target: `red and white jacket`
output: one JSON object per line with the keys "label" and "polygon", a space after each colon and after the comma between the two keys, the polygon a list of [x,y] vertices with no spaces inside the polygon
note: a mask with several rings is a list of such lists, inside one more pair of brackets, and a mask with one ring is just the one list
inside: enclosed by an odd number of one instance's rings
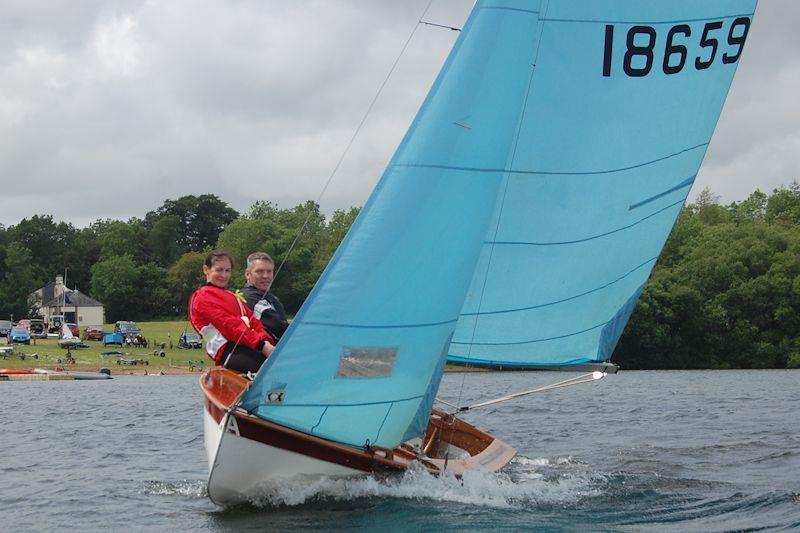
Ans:
{"label": "red and white jacket", "polygon": [[206,342],[206,351],[218,366],[223,363],[222,356],[226,343],[231,342],[260,351],[265,342],[275,345],[276,340],[264,329],[260,320],[253,318],[252,311],[237,295],[230,291],[211,284],[206,284],[193,293],[189,301],[188,311],[189,319],[195,329],[202,335]]}

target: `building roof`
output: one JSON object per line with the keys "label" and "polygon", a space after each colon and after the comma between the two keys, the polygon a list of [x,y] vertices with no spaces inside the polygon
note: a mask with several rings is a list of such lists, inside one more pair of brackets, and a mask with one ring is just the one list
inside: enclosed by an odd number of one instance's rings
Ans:
{"label": "building roof", "polygon": [[103,304],[82,293],[76,289],[77,290],[68,290],[64,299],[60,296],[51,299],[44,304],[43,307],[57,307],[61,306],[76,307],[103,307]]}
{"label": "building roof", "polygon": [[41,293],[41,302],[48,302],[55,298],[55,292],[56,282],[50,282],[40,289]]}

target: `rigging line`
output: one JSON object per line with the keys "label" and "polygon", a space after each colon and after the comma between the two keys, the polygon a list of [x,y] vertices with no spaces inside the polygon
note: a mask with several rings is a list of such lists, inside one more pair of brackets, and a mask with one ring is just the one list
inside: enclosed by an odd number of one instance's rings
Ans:
{"label": "rigging line", "polygon": [[[425,16],[430,8],[434,0],[429,0],[427,5],[422,13],[395,60],[385,78],[379,87],[362,118],[348,142],[345,148],[316,199],[316,203],[318,206],[358,135],[363,127],[373,108],[393,73]],[[307,227],[313,212],[310,209],[301,227],[273,275],[273,279],[272,283],[274,283],[283,267],[289,258],[293,250]],[[244,332],[237,340],[234,346],[234,351],[238,346]],[[262,293],[261,299],[264,299],[269,291],[269,288]]]}
{"label": "rigging line", "polygon": [[460,409],[457,405],[447,402],[437,397],[436,396],[435,401],[452,408],[457,410]]}
{"label": "rigging line", "polygon": [[448,29],[459,32],[461,31],[461,28],[454,27],[435,23],[420,20],[419,23],[425,25],[438,27]]}
{"label": "rigging line", "polygon": [[[391,67],[389,71],[369,105],[361,120],[328,178],[323,188],[317,198],[316,203],[318,204],[328,188],[365,123],[374,106],[393,73],[425,16],[430,8],[434,0],[429,0],[424,10]],[[311,217],[312,211],[309,211],[303,224],[274,274],[273,281],[277,278],[282,268],[288,259],[293,249],[306,228]]]}
{"label": "rigging line", "polygon": [[555,383],[533,389],[512,394],[468,406],[460,407],[457,412],[463,412],[503,402],[535,393],[544,392],[569,386],[592,382],[603,378],[607,376],[606,372],[595,371],[595,372],[584,374]]}

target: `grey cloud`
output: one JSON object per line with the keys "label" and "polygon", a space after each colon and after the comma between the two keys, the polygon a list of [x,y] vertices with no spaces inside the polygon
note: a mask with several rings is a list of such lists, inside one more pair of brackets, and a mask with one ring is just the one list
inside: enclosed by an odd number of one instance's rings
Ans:
{"label": "grey cloud", "polygon": [[[427,1],[323,0],[202,2],[98,1],[76,2],[0,2],[0,186],[0,223],[11,224],[39,212],[81,225],[106,217],[126,219],[157,207],[165,198],[213,192],[243,212],[256,200],[270,200],[286,207],[316,197]],[[789,0],[762,0],[734,85],[695,189],[708,185],[727,200],[740,199],[758,186],[766,190],[796,178],[799,116],[793,97],[800,72],[798,35],[792,26],[800,17],[800,4]],[[457,34],[423,25],[419,30],[322,203],[325,210],[362,204],[410,122]],[[427,20],[461,26],[472,4],[471,0],[434,1]]]}

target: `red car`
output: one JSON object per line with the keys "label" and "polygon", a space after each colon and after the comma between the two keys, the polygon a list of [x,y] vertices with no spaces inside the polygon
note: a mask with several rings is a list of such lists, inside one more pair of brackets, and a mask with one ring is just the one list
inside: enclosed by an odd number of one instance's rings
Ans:
{"label": "red car", "polygon": [[104,332],[101,328],[90,326],[84,330],[83,340],[95,340],[99,341],[103,340]]}
{"label": "red car", "polygon": [[76,337],[80,337],[80,331],[76,323],[67,323],[66,325],[70,330],[72,334]]}

